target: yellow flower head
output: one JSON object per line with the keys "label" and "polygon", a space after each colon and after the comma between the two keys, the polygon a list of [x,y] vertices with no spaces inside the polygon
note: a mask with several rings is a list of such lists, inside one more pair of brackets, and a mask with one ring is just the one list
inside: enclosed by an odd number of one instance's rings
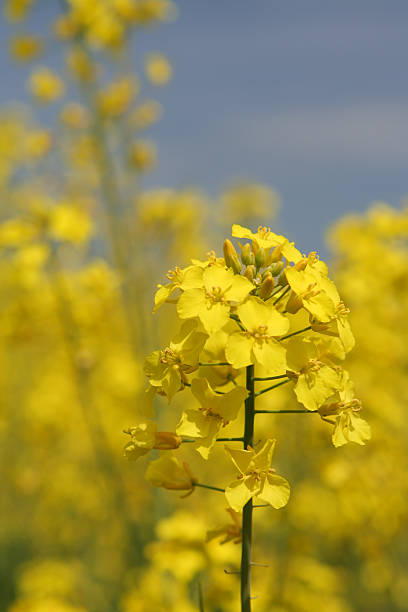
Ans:
{"label": "yellow flower head", "polygon": [[197,378],[192,381],[191,390],[193,394],[199,403],[199,407],[191,409],[186,409],[183,413],[182,418],[176,430],[179,435],[191,437],[197,439],[197,450],[203,458],[208,459],[210,453],[216,441],[217,436],[221,428],[237,418],[239,410],[247,396],[248,393],[246,389],[238,386],[226,393],[220,394],[215,393],[205,378]]}
{"label": "yellow flower head", "polygon": [[255,233],[248,229],[237,224],[234,224],[232,228],[232,237],[251,239],[258,248],[269,249],[279,247],[283,256],[290,262],[296,262],[302,259],[302,255],[294,246],[294,244],[289,242],[288,239],[283,236],[273,233],[269,228],[263,227],[259,227],[257,232]]}
{"label": "yellow flower head", "polygon": [[231,303],[242,302],[253,288],[252,283],[242,276],[234,274],[231,268],[217,265],[210,265],[203,271],[203,287],[195,289],[188,289],[180,296],[177,306],[177,311],[180,318],[185,319],[198,317],[207,332],[212,333],[222,328],[229,320],[230,315]]}
{"label": "yellow flower head", "polygon": [[329,399],[329,403],[318,409],[322,419],[334,425],[332,437],[333,445],[337,447],[341,446],[350,441],[361,445],[365,445],[365,441],[371,439],[371,429],[368,423],[360,417],[361,403],[354,395],[354,386],[347,371],[343,371],[342,389],[334,397]]}
{"label": "yellow flower head", "polygon": [[324,404],[325,401],[337,391],[341,390],[343,386],[343,379],[341,369],[330,362],[326,347],[322,344],[318,347],[312,340],[295,337],[289,341],[287,348],[288,375],[296,381],[294,390],[298,400],[301,403],[309,410],[314,411]]}
{"label": "yellow flower head", "polygon": [[290,493],[290,487],[288,482],[283,478],[275,474],[275,471],[270,466],[276,441],[269,438],[258,452],[251,448],[247,450],[239,450],[231,449],[226,447],[226,450],[239,472],[239,477],[226,488],[225,495],[228,503],[233,510],[240,512],[247,502],[252,498],[256,497],[277,509],[286,505],[288,501]]}
{"label": "yellow flower head", "polygon": [[169,402],[178,391],[184,388],[184,383],[187,382],[186,375],[191,373],[198,368],[198,358],[207,338],[207,334],[197,330],[197,326],[195,321],[186,321],[183,324],[179,333],[166,349],[152,352],[145,360],[145,372],[149,379],[150,384],[155,387],[160,387],[167,397]]}
{"label": "yellow flower head", "polygon": [[159,307],[169,299],[173,292],[177,289],[184,291],[190,289],[198,288],[202,287],[203,268],[194,265],[183,269],[177,267],[173,270],[169,270],[166,277],[171,281],[165,285],[158,285],[158,290],[155,295],[155,303],[154,312],[156,312]]}
{"label": "yellow flower head", "polygon": [[236,312],[244,330],[238,330],[229,337],[226,348],[226,358],[236,369],[257,363],[263,366],[272,374],[280,375],[286,372],[286,349],[276,338],[285,334],[289,328],[289,320],[278,312],[273,305],[269,305],[254,296],[250,296],[245,302],[237,307]]}

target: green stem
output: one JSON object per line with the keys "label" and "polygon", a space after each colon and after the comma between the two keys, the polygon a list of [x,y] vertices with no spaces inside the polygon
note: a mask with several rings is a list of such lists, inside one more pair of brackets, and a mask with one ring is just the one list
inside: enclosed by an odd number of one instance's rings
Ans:
{"label": "green stem", "polygon": [[287,293],[290,289],[290,286],[288,285],[283,292],[273,303],[273,305],[276,305]]}
{"label": "green stem", "polygon": [[276,380],[284,378],[287,378],[287,374],[283,374],[285,375],[281,375],[266,377],[254,377],[253,381],[263,381],[272,380]]}
{"label": "green stem", "polygon": [[196,482],[195,484],[194,482],[194,487],[199,487],[211,490],[213,490],[225,493],[225,489],[220,488]]}
{"label": "green stem", "polygon": [[231,364],[227,362],[208,363],[203,363],[199,362],[198,366],[231,366]]}
{"label": "green stem", "polygon": [[[251,612],[251,590],[250,586],[251,568],[252,527],[252,517],[253,503],[251,498],[245,505],[243,509],[242,526],[242,541],[241,564],[241,612]],[[245,403],[245,415],[244,436],[243,441],[245,450],[249,446],[253,447],[254,429],[255,403],[254,384],[254,365],[249,365],[246,370],[246,387],[249,393]]]}
{"label": "green stem", "polygon": [[238,384],[235,379],[232,375],[228,375],[227,378],[228,380],[232,382],[234,386],[238,386]]}
{"label": "green stem", "polygon": [[244,440],[244,438],[242,437],[232,437],[228,438],[218,438],[215,440],[219,442],[224,441],[236,441],[243,442]]}
{"label": "green stem", "polygon": [[292,333],[287,335],[280,338],[280,340],[284,340],[289,338],[291,337],[312,329],[312,326],[308,326],[300,330],[293,332]]}
{"label": "green stem", "polygon": [[311,414],[319,412],[317,411],[312,411],[305,409],[299,409],[289,410],[284,409],[282,410],[257,410],[256,409],[255,414],[263,413],[268,414],[275,414],[282,413],[286,414],[295,413],[309,413]]}
{"label": "green stem", "polygon": [[265,393],[278,387],[288,383],[289,381],[290,383],[290,379],[288,379],[281,382],[266,388],[254,394],[255,397],[257,397]]}
{"label": "green stem", "polygon": [[[237,323],[242,331],[245,331],[245,329],[241,323],[239,318],[238,316],[234,314],[230,314],[230,318],[236,322],[238,322]],[[230,365],[232,364],[227,364]]]}

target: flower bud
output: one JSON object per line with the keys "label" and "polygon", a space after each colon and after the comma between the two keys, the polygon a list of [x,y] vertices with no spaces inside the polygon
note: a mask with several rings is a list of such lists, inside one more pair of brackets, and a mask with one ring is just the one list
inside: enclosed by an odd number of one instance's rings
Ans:
{"label": "flower bud", "polygon": [[299,311],[299,310],[302,306],[302,302],[300,298],[295,293],[291,292],[290,291],[290,295],[285,307],[286,311],[292,314],[294,314]]}
{"label": "flower bud", "polygon": [[175,433],[171,432],[156,432],[155,439],[153,448],[160,450],[168,450],[175,449],[179,447],[182,441],[181,437]]}
{"label": "flower bud", "polygon": [[258,269],[262,267],[263,266],[265,262],[266,256],[265,250],[261,247],[260,247],[257,252],[255,256],[255,262],[256,266]]}
{"label": "flower bud", "polygon": [[238,259],[236,251],[232,243],[228,238],[224,242],[223,247],[224,257],[227,267],[232,268],[235,274],[240,274],[241,270],[241,265]]}
{"label": "flower bud", "polygon": [[279,275],[282,271],[284,267],[284,263],[283,261],[279,261],[271,264],[268,269],[274,277],[279,276]]}
{"label": "flower bud", "polygon": [[285,270],[283,270],[279,277],[278,282],[279,285],[284,286],[288,285],[288,282],[286,276]]}
{"label": "flower bud", "polygon": [[271,294],[274,288],[275,283],[274,282],[273,276],[270,274],[266,276],[266,277],[263,281],[260,287],[258,295],[261,299],[267,299]]}
{"label": "flower bud", "polygon": [[282,260],[282,250],[284,245],[277,245],[273,250],[270,256],[270,259],[271,263],[277,262]]}
{"label": "flower bud", "polygon": [[249,265],[253,265],[255,262],[255,258],[254,254],[251,249],[251,245],[248,243],[244,245],[240,245],[241,247],[241,260],[243,264],[247,266]]}
{"label": "flower bud", "polygon": [[255,266],[251,265],[249,265],[245,270],[244,275],[246,278],[252,282],[254,279],[256,275],[256,270]]}

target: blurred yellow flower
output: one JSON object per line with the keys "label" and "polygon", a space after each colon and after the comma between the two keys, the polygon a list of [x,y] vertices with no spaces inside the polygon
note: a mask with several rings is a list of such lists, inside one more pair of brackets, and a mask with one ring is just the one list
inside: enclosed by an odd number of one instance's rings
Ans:
{"label": "blurred yellow flower", "polygon": [[71,242],[75,244],[79,244],[84,242],[90,237],[92,230],[92,224],[88,213],[78,205],[67,203],[61,203],[51,210],[50,225],[49,229],[51,237],[57,240]]}
{"label": "blurred yellow flower", "polygon": [[157,459],[151,462],[148,467],[145,476],[147,481],[154,486],[172,490],[188,491],[192,492],[194,489],[194,485],[197,480],[193,475],[188,465],[185,461],[181,462],[169,452]]}
{"label": "blurred yellow flower", "polygon": [[154,167],[157,161],[157,154],[155,145],[149,141],[138,140],[131,145],[129,152],[129,163],[140,172],[149,170]]}
{"label": "blurred yellow flower", "polygon": [[131,125],[137,130],[141,130],[145,129],[149,127],[155,123],[161,118],[162,112],[162,107],[157,101],[153,100],[149,100],[135,108],[131,115],[129,120]]}
{"label": "blurred yellow flower", "polygon": [[10,53],[15,60],[22,62],[28,62],[38,57],[43,52],[43,42],[39,37],[32,35],[19,35],[21,36],[16,36],[11,40],[10,47]]}
{"label": "blurred yellow flower", "polygon": [[34,0],[5,0],[4,12],[7,19],[10,21],[14,22],[23,20],[27,15],[29,9],[34,2]]}
{"label": "blurred yellow flower", "polygon": [[29,84],[30,90],[33,95],[39,102],[46,103],[52,102],[60,98],[64,94],[65,88],[64,83],[56,73],[44,67],[39,67],[31,75]]}
{"label": "blurred yellow flower", "polygon": [[164,85],[168,83],[172,76],[172,68],[168,59],[162,53],[150,53],[145,60],[145,69],[148,80],[155,85]]}

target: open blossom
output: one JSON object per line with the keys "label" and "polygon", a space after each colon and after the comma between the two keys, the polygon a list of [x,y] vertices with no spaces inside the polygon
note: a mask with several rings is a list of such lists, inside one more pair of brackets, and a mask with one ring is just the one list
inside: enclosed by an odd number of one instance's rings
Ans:
{"label": "open blossom", "polygon": [[332,436],[333,445],[337,447],[341,446],[350,441],[362,445],[371,438],[371,429],[369,425],[359,414],[361,407],[361,402],[354,395],[354,386],[347,371],[343,371],[343,387],[336,395],[332,397],[330,402],[318,409],[322,419],[334,425]]}
{"label": "open blossom", "polygon": [[245,302],[237,307],[236,312],[244,329],[235,331],[229,338],[226,348],[227,359],[236,369],[257,363],[263,366],[272,374],[279,375],[286,372],[286,349],[277,339],[289,330],[289,320],[278,312],[272,304],[268,305],[258,298],[250,296]]}
{"label": "open blossom", "polygon": [[216,438],[221,428],[237,418],[239,410],[247,396],[248,392],[244,387],[236,387],[227,393],[221,394],[216,394],[211,387],[206,379],[202,378],[197,378],[192,381],[191,390],[193,394],[200,404],[197,408],[186,409],[183,413],[182,418],[176,429],[177,434],[191,437],[197,439],[197,451],[206,459],[208,459],[209,454],[216,441]]}
{"label": "open blossom", "polygon": [[248,450],[237,450],[226,447],[226,450],[239,472],[239,477],[226,488],[225,495],[228,503],[233,510],[239,512],[251,498],[256,497],[277,509],[287,505],[290,493],[290,485],[283,477],[276,475],[274,470],[270,466],[276,441],[269,438],[258,452],[249,446]]}
{"label": "open blossom", "polygon": [[202,287],[203,268],[197,265],[193,265],[183,269],[176,266],[174,270],[169,270],[167,277],[170,282],[165,285],[158,284],[158,289],[155,295],[155,303],[154,312],[156,312],[160,306],[168,300],[176,289],[185,290]]}
{"label": "open blossom", "polygon": [[197,325],[195,321],[186,321],[183,324],[179,333],[170,344],[171,345],[163,350],[154,351],[146,358],[144,369],[150,383],[153,387],[158,387],[167,396],[169,403],[175,394],[181,389],[186,381],[186,375],[191,373],[198,368],[198,358],[207,338],[206,334],[197,330]]}
{"label": "open blossom", "polygon": [[296,262],[302,259],[301,253],[294,247],[294,243],[290,243],[288,239],[283,236],[273,233],[269,228],[263,227],[259,227],[256,233],[255,233],[248,229],[237,224],[234,224],[232,228],[232,237],[245,238],[252,240],[256,244],[258,248],[269,249],[278,247],[284,257],[291,262]]}
{"label": "open blossom", "polygon": [[182,319],[198,317],[207,332],[211,333],[220,329],[229,321],[231,304],[243,301],[254,288],[253,284],[245,277],[234,273],[231,268],[217,265],[210,265],[203,271],[202,286],[198,288],[187,289],[179,298],[177,306],[178,315]]}
{"label": "open blossom", "polygon": [[287,375],[295,381],[294,391],[299,402],[303,404],[308,410],[315,411],[331,396],[343,386],[342,370],[330,361],[324,347],[316,345],[313,340],[294,337],[288,342],[287,353],[288,368]]}

